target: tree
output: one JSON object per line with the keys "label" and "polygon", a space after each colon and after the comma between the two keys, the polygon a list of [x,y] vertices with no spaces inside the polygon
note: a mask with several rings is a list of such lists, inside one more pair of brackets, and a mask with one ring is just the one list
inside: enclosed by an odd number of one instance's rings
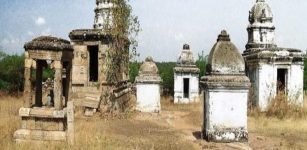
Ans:
{"label": "tree", "polygon": [[[115,83],[121,79],[119,72],[128,72],[129,64],[129,60],[135,55],[137,55],[136,48],[138,44],[136,40],[137,35],[140,30],[140,25],[137,17],[132,15],[132,7],[128,4],[129,0],[113,0],[114,8],[113,6],[111,16],[109,21],[113,25],[110,27],[106,26],[103,30],[107,32],[107,34],[111,35],[112,40],[112,44],[109,50],[106,51],[107,58],[111,58],[108,60],[106,60],[106,67],[105,69],[107,77],[107,81],[111,83]],[[131,53],[129,53],[129,46],[131,50]]]}

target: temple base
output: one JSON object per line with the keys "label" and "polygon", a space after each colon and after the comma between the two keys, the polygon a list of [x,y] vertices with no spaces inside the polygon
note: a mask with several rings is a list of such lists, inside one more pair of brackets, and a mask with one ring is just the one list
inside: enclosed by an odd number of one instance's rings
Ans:
{"label": "temple base", "polygon": [[210,142],[228,143],[233,142],[248,142],[248,131],[246,130],[238,129],[234,128],[232,129],[224,129],[212,131],[208,131],[204,130],[202,132],[202,139],[204,139]]}

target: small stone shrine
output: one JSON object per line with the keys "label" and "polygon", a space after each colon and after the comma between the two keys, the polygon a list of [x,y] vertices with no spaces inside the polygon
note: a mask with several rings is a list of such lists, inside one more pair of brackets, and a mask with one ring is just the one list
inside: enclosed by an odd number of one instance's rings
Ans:
{"label": "small stone shrine", "polygon": [[246,46],[246,49],[243,54],[246,62],[246,74],[250,79],[252,84],[251,99],[251,104],[255,107],[259,107],[262,111],[266,111],[272,100],[280,93],[286,95],[289,103],[294,105],[303,106],[304,98],[303,88],[304,78],[304,54],[301,50],[290,48],[284,48],[278,47],[275,41],[275,27],[273,23],[273,14],[269,5],[263,0],[257,0],[249,13],[249,25],[247,29],[248,33],[248,42]]}
{"label": "small stone shrine", "polygon": [[174,69],[174,103],[186,103],[197,102],[199,99],[199,74],[200,70],[199,69],[195,64],[192,51],[190,50],[190,46],[187,44],[185,44],[177,62],[177,64],[175,68]]}
{"label": "small stone shrine", "polygon": [[[32,41],[25,44],[25,68],[24,75],[25,79],[24,88],[24,102],[23,106],[19,111],[19,115],[22,119],[21,129],[17,130],[14,134],[15,141],[30,141],[34,140],[47,141],[58,141],[67,140],[71,143],[73,142],[74,128],[73,124],[74,116],[73,103],[70,98],[71,76],[71,67],[73,55],[73,50],[69,41],[53,37],[45,36],[44,36],[33,39]],[[43,93],[42,80],[43,70],[49,66],[54,72],[53,89],[51,89],[52,94],[48,103],[43,103]],[[35,70],[35,77],[31,76]],[[31,85],[33,81],[35,81],[35,85]]]}
{"label": "small stone shrine", "polygon": [[247,105],[250,82],[247,76],[245,76],[245,65],[244,60],[236,46],[230,41],[230,37],[224,29],[218,37],[217,42],[213,47],[208,58],[208,63],[206,67],[206,76],[201,78],[201,84],[203,91],[203,99],[204,103],[203,107],[204,113],[203,117],[202,136],[205,140],[216,142],[243,142],[248,140],[247,121]]}
{"label": "small stone shrine", "polygon": [[160,98],[160,84],[162,80],[161,79],[158,73],[158,69],[152,58],[153,57],[147,57],[144,62],[141,66],[139,71],[139,75],[136,78],[137,98],[137,105],[136,109],[142,112],[159,113],[161,109]]}

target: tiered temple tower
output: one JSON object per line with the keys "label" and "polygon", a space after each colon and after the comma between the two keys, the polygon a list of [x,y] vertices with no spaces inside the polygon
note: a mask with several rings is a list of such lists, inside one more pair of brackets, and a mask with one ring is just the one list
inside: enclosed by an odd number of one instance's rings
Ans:
{"label": "tiered temple tower", "polygon": [[248,42],[246,46],[247,49],[254,48],[269,48],[276,47],[275,38],[275,27],[273,23],[273,14],[270,7],[265,1],[266,0],[257,0],[256,4],[253,7],[249,13],[249,23],[250,23],[247,29],[248,33]]}

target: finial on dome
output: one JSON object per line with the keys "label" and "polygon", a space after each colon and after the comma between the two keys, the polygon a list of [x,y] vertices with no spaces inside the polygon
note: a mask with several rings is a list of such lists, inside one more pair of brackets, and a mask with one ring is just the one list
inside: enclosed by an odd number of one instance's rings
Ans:
{"label": "finial on dome", "polygon": [[220,35],[218,37],[217,41],[230,41],[230,39],[229,35],[226,30],[222,30]]}
{"label": "finial on dome", "polygon": [[190,46],[188,44],[184,44],[183,46],[183,50],[190,50]]}
{"label": "finial on dome", "polygon": [[258,3],[259,2],[265,2],[265,0],[257,0],[256,2]]}
{"label": "finial on dome", "polygon": [[146,57],[145,62],[153,62],[153,58],[151,56],[147,56],[149,57]]}

